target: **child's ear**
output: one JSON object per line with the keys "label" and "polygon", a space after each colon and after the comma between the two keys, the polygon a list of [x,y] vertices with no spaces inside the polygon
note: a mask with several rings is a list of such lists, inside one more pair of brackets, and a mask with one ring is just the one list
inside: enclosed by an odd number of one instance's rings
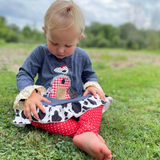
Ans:
{"label": "child's ear", "polygon": [[44,27],[44,25],[42,28],[46,36],[47,33]]}
{"label": "child's ear", "polygon": [[83,34],[79,37],[78,41],[79,40],[84,37],[84,34]]}

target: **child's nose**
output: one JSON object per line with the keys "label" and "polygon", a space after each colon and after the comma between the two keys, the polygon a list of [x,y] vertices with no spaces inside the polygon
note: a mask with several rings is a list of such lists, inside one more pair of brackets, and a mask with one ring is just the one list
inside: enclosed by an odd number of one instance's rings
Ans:
{"label": "child's nose", "polygon": [[59,47],[58,50],[59,53],[64,53],[64,48],[63,47]]}

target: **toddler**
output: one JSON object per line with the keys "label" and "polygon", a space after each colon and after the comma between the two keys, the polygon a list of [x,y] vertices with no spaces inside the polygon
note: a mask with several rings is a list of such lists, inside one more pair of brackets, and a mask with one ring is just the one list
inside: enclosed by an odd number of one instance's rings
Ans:
{"label": "toddler", "polygon": [[[17,96],[13,106],[16,114],[13,122],[16,126],[23,127],[27,124],[30,124],[37,128],[41,128],[54,134],[60,134],[65,136],[69,136],[73,138],[73,143],[80,149],[86,152],[91,156],[100,160],[110,160],[112,157],[111,152],[106,146],[103,138],[98,134],[102,115],[112,103],[112,98],[105,95],[97,81],[97,77],[94,71],[88,54],[82,49],[76,46],[80,39],[82,38],[85,27],[85,23],[83,15],[80,9],[72,0],[68,1],[58,0],[51,4],[44,17],[44,25],[42,28],[46,36],[47,44],[37,46],[29,55],[20,69],[17,75],[17,87],[20,93]],[[38,77],[34,85],[34,79],[37,75]]]}

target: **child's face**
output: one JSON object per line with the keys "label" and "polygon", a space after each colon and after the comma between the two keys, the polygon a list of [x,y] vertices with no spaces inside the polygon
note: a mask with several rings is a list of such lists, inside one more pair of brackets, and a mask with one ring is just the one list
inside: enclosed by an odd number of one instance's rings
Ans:
{"label": "child's face", "polygon": [[58,58],[62,59],[69,56],[73,53],[78,42],[83,36],[82,34],[81,37],[78,37],[78,34],[74,26],[66,30],[57,29],[49,30],[50,31],[46,32],[43,26],[43,29],[46,35],[48,48],[50,52]]}

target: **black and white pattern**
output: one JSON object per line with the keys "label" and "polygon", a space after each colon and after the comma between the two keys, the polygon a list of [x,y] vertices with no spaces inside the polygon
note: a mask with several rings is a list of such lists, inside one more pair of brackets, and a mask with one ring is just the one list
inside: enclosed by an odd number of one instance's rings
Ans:
{"label": "black and white pattern", "polygon": [[[45,109],[46,112],[44,114],[37,106],[37,111],[39,116],[39,120],[37,120],[32,113],[32,117],[33,121],[36,121],[42,123],[43,123],[62,122],[67,120],[71,118],[71,117],[75,117],[77,118],[81,116],[82,114],[91,109],[97,107],[101,105],[104,105],[103,109],[103,113],[107,110],[110,105],[112,104],[113,100],[111,97],[106,96],[105,101],[101,100],[99,96],[97,94],[97,98],[93,98],[95,97],[92,95],[91,96],[79,101],[72,102],[59,105],[43,105]],[[19,110],[15,109],[15,112],[16,114],[14,119],[13,122],[16,126],[23,127],[27,124],[29,124],[32,122],[27,118],[26,118],[23,112],[23,110]]]}
{"label": "black and white pattern", "polygon": [[62,66],[54,69],[54,71],[58,73],[62,73],[66,75],[67,75],[68,71],[68,67],[66,65],[62,65]]}

